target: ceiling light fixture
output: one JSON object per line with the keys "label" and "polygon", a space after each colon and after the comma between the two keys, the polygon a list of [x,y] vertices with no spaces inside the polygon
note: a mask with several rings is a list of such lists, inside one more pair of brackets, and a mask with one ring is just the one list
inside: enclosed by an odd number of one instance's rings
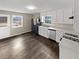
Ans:
{"label": "ceiling light fixture", "polygon": [[26,8],[30,10],[33,10],[37,8],[34,6],[27,6]]}

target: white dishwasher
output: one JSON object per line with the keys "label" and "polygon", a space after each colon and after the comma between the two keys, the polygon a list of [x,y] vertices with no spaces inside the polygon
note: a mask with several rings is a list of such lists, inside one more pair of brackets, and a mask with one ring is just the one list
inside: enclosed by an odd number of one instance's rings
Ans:
{"label": "white dishwasher", "polygon": [[59,55],[60,55],[59,58],[60,59],[79,59],[79,39],[77,35],[76,35],[65,33],[65,34],[62,39],[62,41],[61,39],[59,45],[60,51],[59,49],[60,53]]}
{"label": "white dishwasher", "polygon": [[55,41],[56,41],[56,30],[52,29],[48,29],[49,37],[49,39],[51,39]]}

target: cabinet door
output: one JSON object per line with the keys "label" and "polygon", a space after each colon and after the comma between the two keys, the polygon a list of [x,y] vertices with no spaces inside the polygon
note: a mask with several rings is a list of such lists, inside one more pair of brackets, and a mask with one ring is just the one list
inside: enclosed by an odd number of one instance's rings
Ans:
{"label": "cabinet door", "polygon": [[68,18],[73,16],[73,12],[71,7],[70,9],[65,9],[64,12],[64,23],[69,24],[73,24],[73,19],[70,19]]}
{"label": "cabinet door", "polygon": [[43,33],[44,31],[44,37],[48,38],[48,27],[44,27]]}
{"label": "cabinet door", "polygon": [[42,26],[39,26],[39,35],[44,36],[44,38],[46,34],[45,31],[46,33],[46,28]]}
{"label": "cabinet door", "polygon": [[61,37],[62,39],[63,33],[62,31],[58,31],[57,29],[56,34],[56,41],[59,42],[60,42]]}
{"label": "cabinet door", "polygon": [[43,36],[47,38],[48,38],[48,27],[40,26],[39,27],[39,35]]}
{"label": "cabinet door", "polygon": [[53,11],[51,12],[52,16],[52,23],[56,23],[56,11]]}
{"label": "cabinet door", "polygon": [[74,28],[75,32],[79,35],[79,0],[75,0],[74,3],[75,3],[74,6],[75,4],[74,11],[74,19],[75,17],[74,22]]}
{"label": "cabinet door", "polygon": [[43,35],[43,31],[42,26],[39,26],[39,35]]}
{"label": "cabinet door", "polygon": [[56,19],[57,23],[63,23],[63,18],[64,20],[63,15],[63,10],[57,10],[57,21]]}

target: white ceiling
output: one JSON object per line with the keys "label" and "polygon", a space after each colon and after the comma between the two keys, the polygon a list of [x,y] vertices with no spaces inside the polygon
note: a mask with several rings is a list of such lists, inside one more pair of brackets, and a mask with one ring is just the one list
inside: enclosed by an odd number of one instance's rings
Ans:
{"label": "white ceiling", "polygon": [[[5,10],[18,12],[27,13],[33,13],[45,11],[50,10],[54,10],[64,8],[68,8],[73,6],[72,3],[73,5],[73,0],[0,0],[0,10]],[[37,9],[32,11],[33,10],[29,10],[24,7],[29,6],[30,5],[33,5],[37,7]]]}

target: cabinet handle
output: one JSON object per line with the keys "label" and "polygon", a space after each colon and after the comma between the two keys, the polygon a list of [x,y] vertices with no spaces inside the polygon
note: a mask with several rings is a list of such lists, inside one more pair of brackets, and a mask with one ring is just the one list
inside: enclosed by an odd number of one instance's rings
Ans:
{"label": "cabinet handle", "polygon": [[62,41],[62,38],[60,38],[60,41]]}

